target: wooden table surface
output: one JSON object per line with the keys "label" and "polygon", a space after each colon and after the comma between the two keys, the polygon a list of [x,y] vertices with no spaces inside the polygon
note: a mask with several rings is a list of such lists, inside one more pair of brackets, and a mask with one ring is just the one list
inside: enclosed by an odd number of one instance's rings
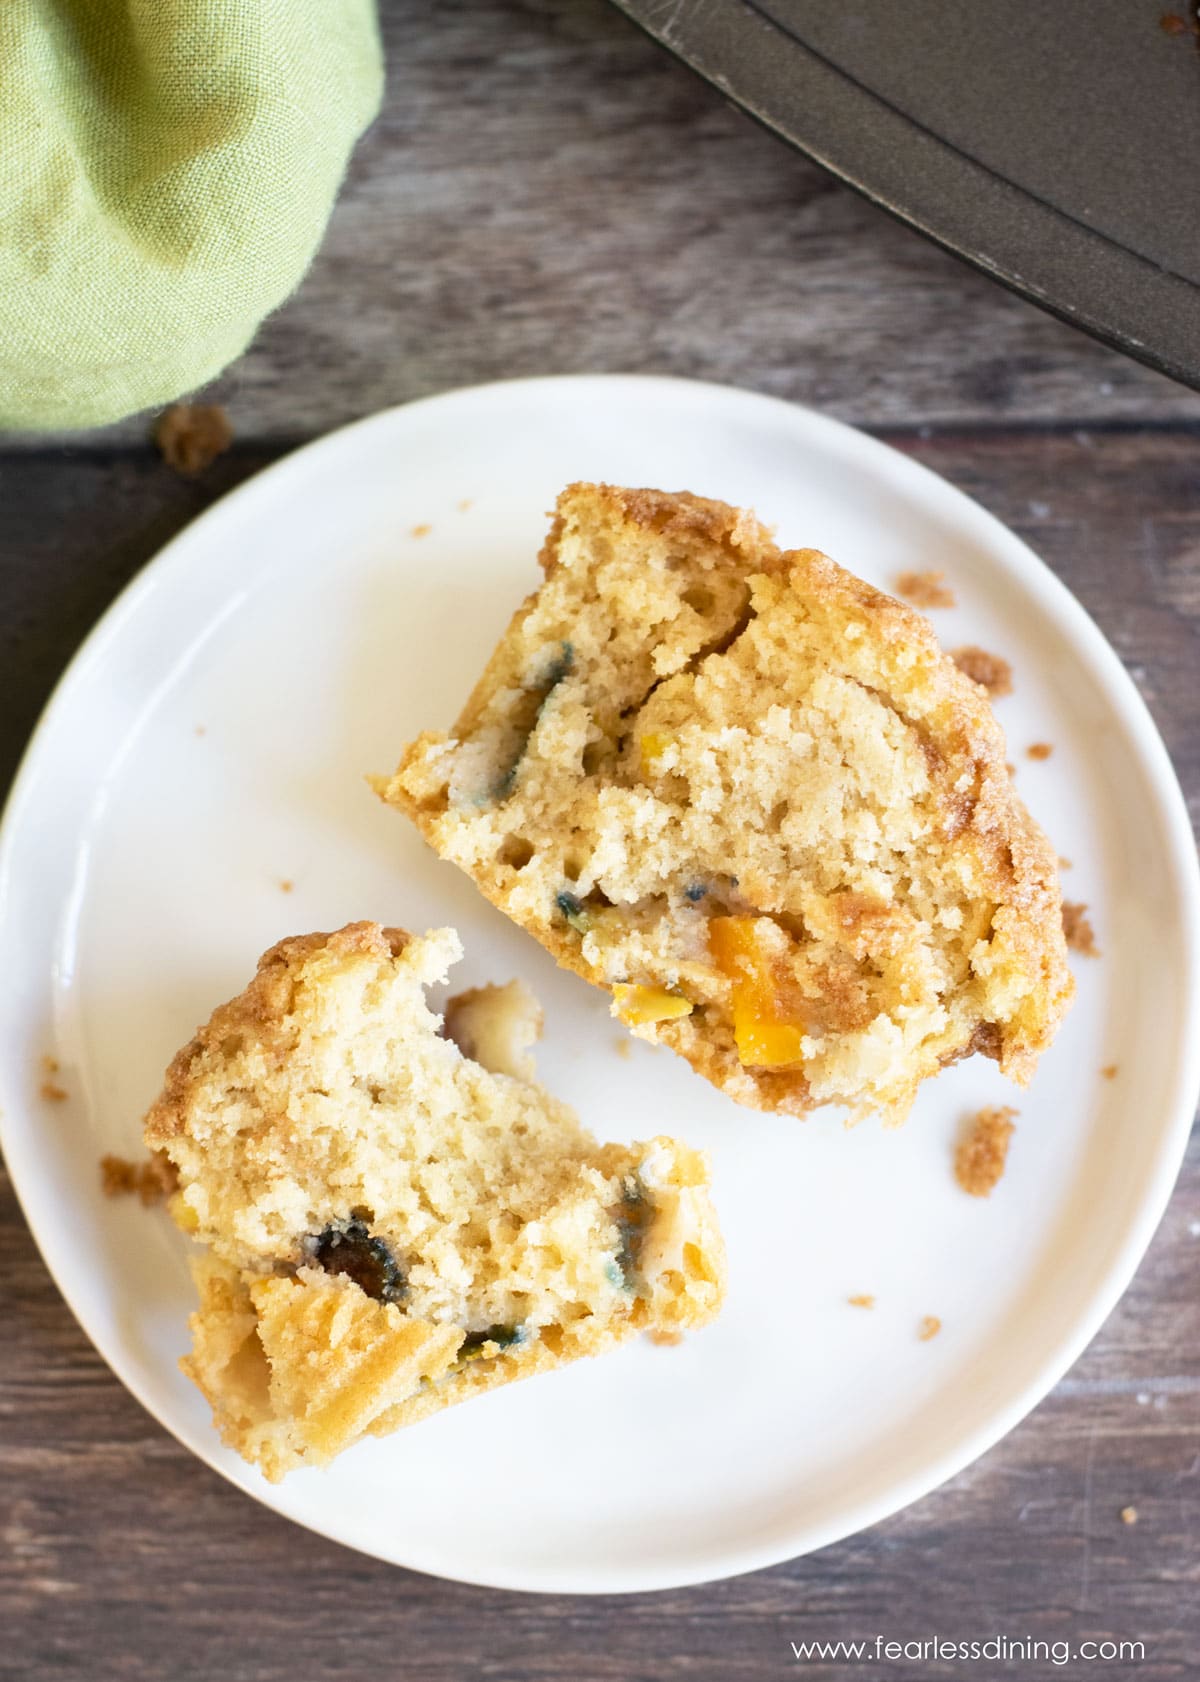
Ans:
{"label": "wooden table surface", "polygon": [[[383,0],[390,77],[384,112],[358,150],[323,249],[303,286],[215,389],[238,431],[235,449],[195,481],[176,478],[148,446],[144,419],[72,439],[7,439],[0,451],[0,785],[6,783],[45,696],[82,634],[136,569],[213,498],[303,440],[380,407],[456,385],[513,375],[584,370],[650,370],[726,381],[804,401],[880,434],[968,491],[1030,540],[1099,621],[1149,701],[1191,799],[1200,797],[1197,624],[1200,619],[1200,399],[1015,300],[837,185],[731,109],[599,0],[477,0],[439,5]],[[1096,1668],[1148,1680],[1200,1676],[1200,1151],[1193,1149],[1163,1224],[1130,1291],[1079,1364],[1032,1416],[967,1472],[905,1513],[815,1556],[712,1587],[633,1598],[522,1597],[428,1580],[358,1556],[292,1526],[230,1488],[163,1433],[112,1377],[56,1295],[5,1180],[0,1182],[0,1348],[0,1676],[108,1679],[547,1679],[764,1681],[785,1676],[1059,1676],[1058,1664],[796,1662],[792,1641],[926,1637],[1145,1641],[1146,1662]]]}

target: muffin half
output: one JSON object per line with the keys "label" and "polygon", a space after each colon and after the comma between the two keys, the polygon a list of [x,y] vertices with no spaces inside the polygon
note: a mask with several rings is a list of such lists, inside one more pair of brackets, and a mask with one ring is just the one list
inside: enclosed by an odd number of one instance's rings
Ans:
{"label": "muffin half", "polygon": [[478,1062],[443,1034],[423,995],[461,954],[451,929],[413,938],[402,931],[362,923],[281,942],[264,956],[248,989],[220,1009],[173,1062],[145,1125],[146,1142],[167,1154],[180,1176],[171,1207],[178,1224],[206,1247],[194,1268],[201,1301],[191,1321],[193,1349],[182,1365],[211,1403],[224,1440],[274,1480],[296,1467],[326,1462],[365,1434],[383,1434],[477,1393],[609,1348],[644,1329],[666,1339],[713,1318],[723,1294],[724,1260],[703,1157],[667,1137],[630,1147],[597,1144],[569,1111],[534,1083],[527,1048],[538,1028],[536,1006],[522,988],[474,990],[448,1012],[461,1039],[477,1051]]}
{"label": "muffin half", "polygon": [[920,1082],[961,1056],[982,1051],[1024,1085],[1071,999],[1055,854],[1014,791],[988,697],[942,653],[926,620],[812,550],[781,551],[752,514],[690,495],[579,484],[565,490],[540,558],[546,579],[518,610],[451,733],[423,733],[376,789],[563,964],[612,993],[614,1011],[641,1037],[667,1044],[741,1104],[800,1114],[827,1102],[903,1120]]}

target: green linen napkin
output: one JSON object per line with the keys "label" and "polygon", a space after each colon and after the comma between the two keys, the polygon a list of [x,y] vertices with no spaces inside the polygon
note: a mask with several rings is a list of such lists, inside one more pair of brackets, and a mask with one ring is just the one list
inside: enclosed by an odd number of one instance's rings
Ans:
{"label": "green linen napkin", "polygon": [[372,0],[0,0],[0,427],[36,429],[93,426],[168,400],[205,382],[244,350],[260,320],[295,288],[319,243],[352,146],[379,106],[383,67]]}

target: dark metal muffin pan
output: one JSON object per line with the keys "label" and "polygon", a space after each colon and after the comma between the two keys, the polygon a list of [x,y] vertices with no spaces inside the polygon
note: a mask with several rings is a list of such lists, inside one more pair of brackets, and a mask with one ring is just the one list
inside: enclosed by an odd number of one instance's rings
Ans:
{"label": "dark metal muffin pan", "polygon": [[615,0],[626,13],[738,105],[886,209],[1037,304],[1176,378],[1200,388],[1200,29],[1192,0],[1020,0]]}

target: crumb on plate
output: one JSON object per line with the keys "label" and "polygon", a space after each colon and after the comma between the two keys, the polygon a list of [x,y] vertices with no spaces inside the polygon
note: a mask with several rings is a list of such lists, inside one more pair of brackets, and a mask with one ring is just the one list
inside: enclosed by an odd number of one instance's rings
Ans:
{"label": "crumb on plate", "polygon": [[951,658],[960,671],[987,690],[990,697],[996,699],[1009,695],[1013,692],[1012,671],[1010,663],[1002,657],[991,653],[975,645],[967,645],[951,651]]}
{"label": "crumb on plate", "polygon": [[970,1118],[957,1145],[954,1161],[954,1173],[959,1186],[972,1197],[987,1197],[999,1182],[1004,1172],[1011,1137],[1016,1128],[1012,1119],[1018,1112],[1010,1106],[984,1107]]}
{"label": "crumb on plate", "polygon": [[235,434],[221,405],[177,403],[172,405],[159,416],[154,426],[154,439],[167,465],[181,474],[192,475],[202,471],[231,446]]}
{"label": "crumb on plate", "polygon": [[945,573],[935,570],[901,572],[896,579],[896,588],[899,593],[916,606],[924,609],[935,608],[954,608],[957,604],[953,590],[944,582]]}
{"label": "crumb on plate", "polygon": [[920,1341],[928,1341],[937,1336],[942,1328],[942,1323],[939,1317],[932,1315],[924,1315],[919,1323],[917,1335]]}
{"label": "crumb on plate", "polygon": [[107,1197],[116,1197],[136,1193],[143,1205],[148,1207],[162,1202],[177,1189],[178,1175],[164,1152],[156,1151],[138,1163],[115,1155],[103,1155],[100,1163],[103,1191]]}
{"label": "crumb on plate", "polygon": [[1103,1067],[1100,1072],[1103,1077],[1107,1080],[1112,1080],[1116,1078],[1120,1067],[1116,1064],[1110,1064]]}
{"label": "crumb on plate", "polygon": [[457,505],[460,512],[467,512],[473,505],[473,498],[462,498]]}
{"label": "crumb on plate", "polygon": [[1053,750],[1052,744],[1041,742],[1037,742],[1030,745],[1026,751],[1029,758],[1036,761],[1044,761],[1051,757]]}
{"label": "crumb on plate", "polygon": [[1063,933],[1068,947],[1084,956],[1100,957],[1100,951],[1096,944],[1094,931],[1086,913],[1088,908],[1085,903],[1064,901],[1062,908]]}
{"label": "crumb on plate", "polygon": [[873,1309],[876,1302],[875,1295],[868,1293],[861,1293],[847,1297],[848,1304],[857,1308],[866,1309]]}
{"label": "crumb on plate", "polygon": [[430,534],[433,528],[431,523],[427,522],[422,522],[412,526],[410,535],[414,538],[423,538]]}
{"label": "crumb on plate", "polygon": [[289,878],[280,879],[279,886],[280,890],[287,895],[293,892],[295,885],[294,880]]}
{"label": "crumb on plate", "polygon": [[663,1328],[653,1329],[647,1333],[648,1340],[657,1346],[672,1347],[680,1345],[684,1340],[684,1335],[681,1331]]}
{"label": "crumb on plate", "polygon": [[633,1042],[631,1038],[627,1036],[622,1036],[614,1041],[614,1048],[618,1056],[627,1061],[631,1057]]}

